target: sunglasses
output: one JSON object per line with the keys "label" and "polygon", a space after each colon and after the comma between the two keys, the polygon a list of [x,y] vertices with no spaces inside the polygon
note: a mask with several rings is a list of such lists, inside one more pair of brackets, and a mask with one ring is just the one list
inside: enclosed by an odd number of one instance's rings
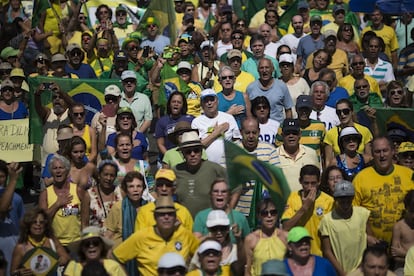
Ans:
{"label": "sunglasses", "polygon": [[99,238],[95,238],[93,239],[88,239],[82,242],[83,247],[89,247],[91,246],[96,247],[100,245],[101,241],[101,239]]}
{"label": "sunglasses", "polygon": [[43,59],[38,59],[36,60],[38,63],[45,64],[45,60]]}
{"label": "sunglasses", "polygon": [[105,97],[105,102],[117,102],[118,98],[118,97],[112,95],[108,95],[106,96]]}
{"label": "sunglasses", "polygon": [[295,135],[299,135],[299,131],[291,130],[286,130],[288,131],[284,131],[283,134],[284,136]]}
{"label": "sunglasses", "polygon": [[176,267],[166,268],[158,268],[158,273],[160,274],[175,275],[179,274],[180,275],[184,275],[186,273],[186,269],[185,267],[177,266]]}
{"label": "sunglasses", "polygon": [[238,23],[237,26],[241,27],[245,27],[245,24],[243,23]]}
{"label": "sunglasses", "polygon": [[294,66],[292,65],[294,64],[290,63],[282,62],[284,63],[279,63],[279,66],[282,67],[290,67],[291,65]]}
{"label": "sunglasses", "polygon": [[149,28],[154,28],[158,26],[155,24],[150,24],[146,27]]}
{"label": "sunglasses", "polygon": [[69,55],[74,56],[81,56],[82,52],[78,50],[77,52],[76,50],[69,53],[71,54]]}
{"label": "sunglasses", "polygon": [[158,213],[160,212],[155,212],[155,215],[158,217],[162,217],[167,216],[171,217],[176,216],[176,212],[166,212]]}
{"label": "sunglasses", "polygon": [[257,105],[255,109],[258,110],[265,110],[270,108],[266,105]]}
{"label": "sunglasses", "polygon": [[213,249],[209,249],[200,254],[202,257],[211,256],[209,255],[215,256],[216,256],[216,257],[221,255],[221,251],[218,251]]}
{"label": "sunglasses", "polygon": [[390,90],[390,95],[392,96],[396,94],[401,95],[403,94],[403,90]]}
{"label": "sunglasses", "polygon": [[359,61],[361,62],[355,62],[350,65],[355,66],[360,65],[365,66],[365,62],[363,61]]}
{"label": "sunglasses", "polygon": [[202,149],[201,147],[196,147],[192,148],[188,148],[183,150],[184,155],[189,155],[193,153],[193,151],[196,155],[197,154],[201,153]]}
{"label": "sunglasses", "polygon": [[345,11],[344,10],[340,10],[334,13],[336,14],[334,15],[345,14]]}
{"label": "sunglasses", "polygon": [[341,114],[348,115],[349,115],[351,111],[349,108],[344,108],[346,109],[340,109],[336,110],[336,113],[339,117]]}
{"label": "sunglasses", "polygon": [[126,84],[129,83],[136,83],[136,79],[130,78],[131,79],[126,79],[122,81],[122,82]]}
{"label": "sunglasses", "polygon": [[368,85],[362,85],[358,86],[355,86],[355,89],[364,89],[368,88]]}
{"label": "sunglasses", "polygon": [[84,42],[88,42],[92,39],[90,37],[86,37],[81,40]]}
{"label": "sunglasses", "polygon": [[229,32],[232,30],[229,28],[225,29],[221,29],[222,32]]}
{"label": "sunglasses", "polygon": [[232,36],[232,39],[242,40],[244,38],[240,35],[236,35]]}
{"label": "sunglasses", "polygon": [[0,90],[2,92],[12,92],[13,90],[13,88],[9,87],[5,87]]}
{"label": "sunglasses", "polygon": [[139,47],[135,45],[132,45],[127,48],[128,51],[137,50],[139,49]]}
{"label": "sunglasses", "polygon": [[173,187],[174,185],[175,184],[169,181],[161,180],[157,180],[156,182],[156,186],[159,187],[163,187],[164,185],[169,188]]}
{"label": "sunglasses", "polygon": [[126,12],[120,12],[115,15],[117,16],[126,16]]}
{"label": "sunglasses", "polygon": [[348,27],[350,28],[343,28],[343,31],[346,32],[352,32],[353,31],[352,28]]}
{"label": "sunglasses", "polygon": [[84,16],[79,16],[78,19],[81,20],[85,20],[88,18]]}
{"label": "sunglasses", "polygon": [[310,24],[311,26],[316,25],[322,26],[322,22],[320,21],[314,21],[310,22]]}
{"label": "sunglasses", "polygon": [[126,120],[132,120],[132,117],[129,115],[121,115],[120,118],[121,121]]}
{"label": "sunglasses", "polygon": [[85,114],[85,112],[76,112],[72,113],[74,117],[79,117],[79,116],[83,117]]}
{"label": "sunglasses", "polygon": [[402,158],[407,159],[409,158],[414,159],[414,152],[402,152],[404,153],[399,153],[399,156]]}
{"label": "sunglasses", "polygon": [[260,215],[263,217],[272,216],[276,216],[277,214],[277,210],[275,209],[271,209],[273,210],[262,210],[260,211]]}
{"label": "sunglasses", "polygon": [[225,226],[217,225],[219,226],[215,226],[208,228],[210,232],[215,232],[213,233],[219,232],[223,233],[224,232],[229,231],[229,226]]}
{"label": "sunglasses", "polygon": [[219,77],[222,79],[220,80],[224,80],[228,79],[232,80],[236,77],[234,75],[231,75],[227,76],[223,76]]}
{"label": "sunglasses", "polygon": [[343,140],[345,143],[349,143],[353,141],[354,142],[358,142],[359,138],[356,136],[354,136],[350,135],[352,136],[347,136],[343,138]]}

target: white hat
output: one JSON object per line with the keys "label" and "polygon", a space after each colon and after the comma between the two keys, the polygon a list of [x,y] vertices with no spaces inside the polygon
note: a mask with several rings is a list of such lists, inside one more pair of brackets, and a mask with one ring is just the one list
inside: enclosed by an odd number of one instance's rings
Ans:
{"label": "white hat", "polygon": [[213,89],[209,88],[210,89],[206,89],[201,92],[201,99],[202,101],[205,97],[209,96],[212,96],[217,97],[217,94]]}
{"label": "white hat", "polygon": [[216,226],[226,226],[230,225],[230,221],[225,211],[221,210],[212,210],[208,215],[206,223],[206,226],[209,228]]}
{"label": "white hat", "polygon": [[347,127],[343,128],[340,132],[339,139],[343,138],[344,136],[353,135],[357,136],[361,136],[361,134],[357,131],[355,127]]}
{"label": "white hat", "polygon": [[64,55],[60,53],[57,53],[53,55],[51,60],[52,64],[54,62],[64,61],[67,61],[67,59]]}
{"label": "white hat", "polygon": [[159,259],[158,264],[158,268],[171,268],[179,266],[186,268],[186,265],[183,256],[177,253],[173,252],[168,252],[170,253],[166,253]]}
{"label": "white hat", "polygon": [[132,78],[136,80],[137,78],[135,72],[131,70],[127,70],[123,71],[121,76],[121,80],[129,79]]}
{"label": "white hat", "polygon": [[186,69],[191,71],[192,69],[191,64],[189,62],[185,61],[182,61],[178,63],[177,72],[181,69]]}
{"label": "white hat", "polygon": [[208,40],[204,41],[203,41],[200,46],[200,48],[201,50],[206,47],[214,48],[214,46],[213,42],[212,42]]}
{"label": "white hat", "polygon": [[209,240],[204,242],[199,246],[198,251],[198,253],[201,254],[210,249],[215,250],[221,252],[222,248],[219,242],[211,240]]}
{"label": "white hat", "polygon": [[279,64],[283,62],[288,63],[293,63],[293,58],[291,54],[286,54],[288,53],[280,55],[279,60]]}
{"label": "white hat", "polygon": [[105,95],[110,95],[117,96],[117,97],[121,95],[121,91],[119,87],[116,85],[112,84],[108,86],[107,86],[104,91],[104,95],[107,96]]}

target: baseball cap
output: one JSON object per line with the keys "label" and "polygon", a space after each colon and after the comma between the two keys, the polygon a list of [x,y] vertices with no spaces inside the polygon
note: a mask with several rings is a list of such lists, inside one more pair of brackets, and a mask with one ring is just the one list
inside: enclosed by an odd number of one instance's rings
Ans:
{"label": "baseball cap", "polygon": [[0,89],[7,88],[5,87],[9,87],[13,89],[14,89],[14,84],[10,79],[7,79],[3,80],[0,84]]}
{"label": "baseball cap", "polygon": [[127,11],[125,7],[123,5],[119,4],[116,8],[115,12],[117,13],[119,11]]}
{"label": "baseball cap", "polygon": [[303,9],[309,9],[309,4],[305,1],[301,1],[297,4],[297,8],[298,10]]}
{"label": "baseball cap", "polygon": [[136,80],[137,78],[135,72],[131,70],[127,70],[123,71],[121,75],[121,79],[122,81],[127,79],[131,79],[132,78]]}
{"label": "baseball cap", "polygon": [[212,240],[208,240],[204,242],[199,246],[198,251],[199,254],[202,254],[208,250],[214,250],[220,252],[221,252],[222,248],[220,244],[216,241]]}
{"label": "baseball cap", "polygon": [[176,176],[173,170],[169,169],[160,168],[156,173],[155,175],[155,179],[166,179],[172,182],[174,182],[176,180]]}
{"label": "baseball cap", "polygon": [[55,62],[63,61],[67,61],[66,57],[62,54],[60,53],[56,53],[58,54],[54,54],[52,57],[51,61],[52,63]]}
{"label": "baseball cap", "polygon": [[200,46],[200,48],[201,50],[205,48],[206,47],[214,48],[214,45],[211,41],[207,40],[205,41],[203,41]]}
{"label": "baseball cap", "polygon": [[328,31],[324,32],[325,40],[329,37],[334,37],[336,40],[337,36],[337,32],[336,32],[333,30],[326,30]]}
{"label": "baseball cap", "polygon": [[313,109],[311,108],[313,107],[312,100],[312,96],[308,95],[299,95],[296,101],[296,109],[305,108]]}
{"label": "baseball cap", "polygon": [[6,47],[1,51],[0,56],[2,59],[6,59],[13,56],[18,56],[16,55],[20,52],[19,51],[18,49],[13,49],[15,48],[9,46],[7,47]]}
{"label": "baseball cap", "polygon": [[183,256],[177,253],[173,252],[169,252],[167,253],[166,253],[159,259],[158,264],[158,268],[169,268],[178,267],[178,266],[186,268],[186,265]]}
{"label": "baseball cap", "polygon": [[332,10],[334,14],[338,11],[342,10],[345,11],[345,9],[343,5],[341,4],[337,4],[333,6]]}
{"label": "baseball cap", "polygon": [[228,226],[230,225],[230,221],[225,211],[221,210],[212,210],[208,215],[206,223],[206,226],[209,228],[216,226]]}
{"label": "baseball cap", "polygon": [[82,50],[81,49],[81,48],[79,44],[75,43],[72,43],[68,45],[66,49],[66,51],[67,53],[72,51],[76,49]]}
{"label": "baseball cap", "polygon": [[240,50],[236,49],[234,49],[230,50],[227,54],[227,59],[229,60],[235,57],[242,58],[242,54]]}
{"label": "baseball cap", "polygon": [[290,274],[287,274],[286,267],[285,263],[281,260],[272,259],[272,260],[267,261],[262,264],[261,274],[262,276],[269,275],[279,275],[286,276]]}
{"label": "baseball cap", "polygon": [[293,227],[288,233],[288,237],[287,239],[288,243],[293,242],[297,242],[303,239],[304,238],[308,238],[312,239],[312,238],[307,229],[301,226],[295,226],[297,227]]}
{"label": "baseball cap", "polygon": [[201,92],[201,100],[202,100],[207,97],[210,96],[218,97],[217,96],[217,95],[215,91],[214,90],[209,88],[210,89],[206,89]]}
{"label": "baseball cap", "polygon": [[128,61],[128,58],[126,54],[123,50],[119,50],[121,51],[117,51],[114,56],[114,61],[118,61],[123,60]]}
{"label": "baseball cap", "polygon": [[192,70],[191,64],[189,62],[185,61],[181,61],[180,63],[179,61],[177,68],[177,72],[182,69],[186,69],[190,71]]}
{"label": "baseball cap", "polygon": [[387,131],[387,135],[393,140],[395,139],[406,140],[408,136],[406,132],[400,129],[394,128],[395,129],[390,129]]}
{"label": "baseball cap", "polygon": [[129,107],[120,107],[117,111],[117,115],[119,115],[125,113],[133,114],[132,109]]}
{"label": "baseball cap", "polygon": [[158,197],[155,203],[155,208],[154,212],[157,213],[167,213],[176,211],[173,200],[171,196],[162,196]]}
{"label": "baseball cap", "polygon": [[310,20],[310,22],[318,21],[322,22],[322,20],[321,16],[317,15],[313,15]]}
{"label": "baseball cap", "polygon": [[355,191],[353,186],[352,183],[346,180],[341,180],[335,184],[334,192],[333,196],[336,197],[344,197],[353,196],[355,195]]}
{"label": "baseball cap", "polygon": [[291,54],[282,54],[281,56],[280,54],[279,60],[279,64],[282,63],[288,63],[292,64],[293,62],[293,58]]}
{"label": "baseball cap", "polygon": [[146,19],[145,24],[146,26],[153,25],[159,26],[159,22],[158,21],[155,17],[151,16]]}
{"label": "baseball cap", "polygon": [[293,131],[300,132],[300,128],[299,123],[297,119],[286,119],[283,121],[282,128],[282,133],[288,132],[289,131]]}
{"label": "baseball cap", "polygon": [[104,93],[105,97],[107,95],[112,95],[118,97],[121,95],[121,91],[119,87],[116,85],[113,84],[109,85],[105,88]]}
{"label": "baseball cap", "polygon": [[410,142],[405,142],[401,143],[398,149],[398,153],[409,152],[414,152],[414,143]]}

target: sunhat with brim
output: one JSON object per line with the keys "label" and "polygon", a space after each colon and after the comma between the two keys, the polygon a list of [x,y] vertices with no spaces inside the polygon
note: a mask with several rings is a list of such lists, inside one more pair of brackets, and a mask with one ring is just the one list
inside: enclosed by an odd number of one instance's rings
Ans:
{"label": "sunhat with brim", "polygon": [[59,129],[57,132],[57,139],[58,141],[71,139],[74,135],[73,133],[73,129],[70,127],[66,127]]}
{"label": "sunhat with brim", "polygon": [[340,131],[339,140],[340,144],[342,144],[342,140],[347,136],[353,136],[357,138],[360,143],[362,139],[362,135],[357,131],[355,127],[345,127]]}
{"label": "sunhat with brim", "polygon": [[277,275],[286,276],[288,275],[285,263],[281,260],[271,259],[273,260],[266,261],[266,262],[262,264],[261,275],[260,273],[261,276],[272,275]]}
{"label": "sunhat with brim", "polygon": [[132,109],[129,107],[122,107],[118,109],[117,114],[118,115],[127,113],[129,114],[133,114]]}
{"label": "sunhat with brim", "polygon": [[158,264],[158,268],[165,268],[182,267],[186,268],[186,265],[183,256],[177,253],[173,252],[170,252],[166,253],[159,259]]}
{"label": "sunhat with brim", "polygon": [[19,68],[13,68],[10,74],[10,78],[15,77],[25,78],[24,72],[23,69]]}
{"label": "sunhat with brim", "polygon": [[288,243],[293,242],[297,242],[305,238],[309,238],[312,239],[312,238],[307,229],[301,226],[295,226],[297,227],[293,227],[288,233],[288,237],[287,239]]}
{"label": "sunhat with brim", "polygon": [[101,235],[101,228],[94,226],[89,226],[85,228],[84,228],[81,233],[81,237],[77,240],[73,242],[68,245],[69,250],[73,253],[77,253],[82,242],[88,239],[95,238],[100,238],[102,241],[104,245],[106,250],[110,250],[114,244],[115,243],[111,240],[106,238]]}
{"label": "sunhat with brim", "polygon": [[192,129],[191,127],[191,123],[187,121],[179,121],[181,122],[177,122],[173,129],[170,133],[167,134],[167,138],[174,144],[177,145],[178,143],[178,136],[183,134],[184,132],[193,131],[199,131],[196,129]]}
{"label": "sunhat with brim", "polygon": [[154,213],[166,213],[175,212],[176,210],[175,205],[174,207],[174,202],[171,196],[159,196],[155,202],[155,206]]}
{"label": "sunhat with brim", "polygon": [[203,146],[200,140],[198,133],[195,131],[191,131],[189,132],[184,132],[182,135],[181,144],[180,142],[179,148],[182,149],[190,147],[201,147]]}

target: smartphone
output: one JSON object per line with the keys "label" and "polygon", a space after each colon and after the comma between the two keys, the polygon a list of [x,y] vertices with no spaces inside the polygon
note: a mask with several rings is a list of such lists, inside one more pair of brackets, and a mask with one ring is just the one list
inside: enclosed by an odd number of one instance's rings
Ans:
{"label": "smartphone", "polygon": [[117,110],[116,110],[115,106],[111,104],[108,104],[103,106],[102,111],[107,117],[115,117],[116,113]]}
{"label": "smartphone", "polygon": [[142,56],[143,57],[145,58],[149,56],[150,46],[144,46]]}

